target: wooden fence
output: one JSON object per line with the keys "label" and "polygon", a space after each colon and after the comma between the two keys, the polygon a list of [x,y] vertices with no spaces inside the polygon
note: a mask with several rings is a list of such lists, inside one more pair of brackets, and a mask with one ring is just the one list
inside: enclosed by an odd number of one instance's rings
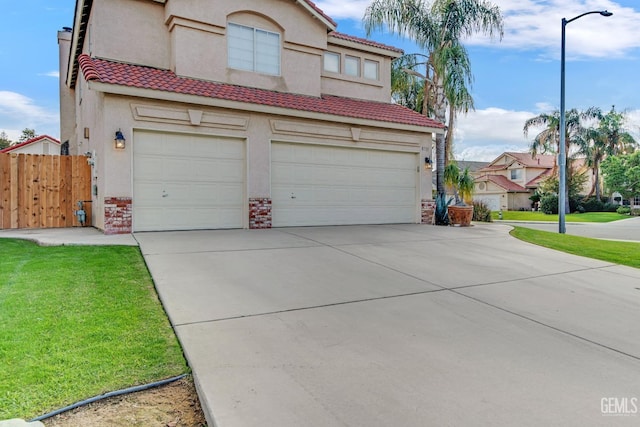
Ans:
{"label": "wooden fence", "polygon": [[[64,156],[0,153],[0,229],[35,228],[56,228],[80,226],[74,213],[78,208],[77,202],[91,200],[91,169],[85,156]],[[85,225],[91,225],[91,203],[83,203],[87,219]]]}

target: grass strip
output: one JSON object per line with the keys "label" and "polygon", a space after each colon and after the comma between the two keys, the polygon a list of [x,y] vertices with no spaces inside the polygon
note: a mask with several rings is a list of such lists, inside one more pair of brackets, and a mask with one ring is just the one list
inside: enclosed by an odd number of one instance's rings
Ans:
{"label": "grass strip", "polygon": [[[622,215],[615,212],[588,212],[580,214],[578,213],[566,214],[565,217],[566,222],[582,222],[605,223],[629,218],[629,215]],[[525,211],[503,211],[503,220],[522,221],[533,221],[558,222],[558,215],[548,214],[539,211],[535,212]],[[493,210],[492,214],[492,218],[495,222],[499,220],[499,212]]]}
{"label": "grass strip", "polygon": [[138,248],[123,246],[75,246],[41,247],[29,241],[13,239],[0,239],[0,419],[17,418],[27,419],[93,396],[135,385],[143,384],[188,372],[180,346],[158,299],[151,278]]}
{"label": "grass strip", "polygon": [[538,245],[576,255],[582,256],[631,267],[640,268],[640,243],[634,242],[625,242],[596,239],[537,230],[521,227],[516,227],[511,231],[511,235],[521,240]]}

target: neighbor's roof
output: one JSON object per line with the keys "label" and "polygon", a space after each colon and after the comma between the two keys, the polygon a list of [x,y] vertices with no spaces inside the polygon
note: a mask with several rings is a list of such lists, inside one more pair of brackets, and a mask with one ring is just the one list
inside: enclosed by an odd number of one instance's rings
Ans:
{"label": "neighbor's roof", "polygon": [[93,58],[83,53],[79,58],[80,67],[84,76],[87,81],[94,81],[106,84],[205,97],[223,100],[339,116],[432,128],[443,129],[444,125],[405,107],[395,104],[369,101],[328,95],[318,97],[274,91],[182,77],[176,75],[172,71]]}
{"label": "neighbor's roof", "polygon": [[370,40],[353,36],[335,31],[333,31],[328,34],[328,36],[343,40],[381,49],[391,51],[401,55],[405,52],[402,49]]}
{"label": "neighbor's roof", "polygon": [[526,184],[526,187],[537,187],[541,181],[552,175],[553,171],[553,167],[544,171],[540,174],[531,180]]}
{"label": "neighbor's roof", "polygon": [[[553,155],[538,154],[533,158],[530,152],[525,153],[515,152],[505,152],[500,155],[487,166],[479,170],[485,172],[500,170],[507,170],[515,161],[526,167],[533,168],[549,169],[555,167],[555,156]],[[504,163],[496,163],[505,156],[511,161]]]}
{"label": "neighbor's roof", "polygon": [[485,181],[490,181],[508,191],[515,192],[528,192],[527,189],[517,184],[510,180],[506,177],[501,175],[485,175],[478,178],[474,181],[480,182]]}
{"label": "neighbor's roof", "polygon": [[0,150],[0,153],[7,153],[26,146],[33,144],[42,140],[46,139],[55,144],[60,145],[60,141],[47,135],[42,135],[37,137],[36,137]]}

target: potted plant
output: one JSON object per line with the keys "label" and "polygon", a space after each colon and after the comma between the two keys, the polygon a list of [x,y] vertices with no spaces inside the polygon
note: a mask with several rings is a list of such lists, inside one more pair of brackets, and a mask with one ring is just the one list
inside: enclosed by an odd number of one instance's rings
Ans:
{"label": "potted plant", "polygon": [[451,162],[445,169],[444,173],[445,177],[445,183],[453,192],[455,200],[455,204],[448,207],[449,225],[470,226],[473,215],[473,203],[472,198],[475,188],[474,178],[471,176],[468,167],[461,171],[455,162]]}

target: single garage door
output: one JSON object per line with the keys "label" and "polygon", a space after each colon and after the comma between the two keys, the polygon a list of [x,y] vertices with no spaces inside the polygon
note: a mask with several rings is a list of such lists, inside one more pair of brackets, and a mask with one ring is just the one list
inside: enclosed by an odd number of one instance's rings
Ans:
{"label": "single garage door", "polygon": [[296,226],[398,223],[415,223],[417,215],[417,155],[413,153],[394,152],[377,150],[283,143],[273,143],[271,155],[272,163],[272,220],[275,227]]}
{"label": "single garage door", "polygon": [[474,196],[474,200],[479,201],[480,201],[486,204],[488,208],[492,211],[499,211],[500,209],[500,195],[476,195],[478,196]]}
{"label": "single garage door", "polygon": [[134,135],[133,158],[133,225],[135,231],[148,231],[238,228],[243,228],[245,165],[244,142],[236,139],[177,134],[136,131]]}

